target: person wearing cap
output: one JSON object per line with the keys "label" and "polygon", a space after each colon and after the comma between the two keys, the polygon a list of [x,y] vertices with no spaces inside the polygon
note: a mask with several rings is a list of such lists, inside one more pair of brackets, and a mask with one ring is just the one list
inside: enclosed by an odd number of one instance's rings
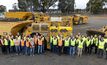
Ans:
{"label": "person wearing cap", "polygon": [[104,49],[105,42],[103,37],[101,37],[100,39],[99,37],[98,49],[98,57],[103,57]]}
{"label": "person wearing cap", "polygon": [[75,54],[75,48],[76,40],[74,36],[70,39],[70,52],[69,50],[70,54],[70,55],[74,56]]}

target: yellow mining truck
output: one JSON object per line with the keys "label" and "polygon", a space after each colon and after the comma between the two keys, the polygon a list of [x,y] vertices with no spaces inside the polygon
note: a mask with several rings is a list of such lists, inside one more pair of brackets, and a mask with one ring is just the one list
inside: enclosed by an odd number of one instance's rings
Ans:
{"label": "yellow mining truck", "polygon": [[73,24],[84,24],[88,23],[88,16],[81,15],[79,14],[75,14],[73,17]]}
{"label": "yellow mining truck", "polygon": [[98,29],[88,29],[86,33],[88,34],[86,35],[96,35],[107,36],[107,26],[103,26],[102,28]]}
{"label": "yellow mining truck", "polygon": [[0,19],[0,35],[8,34],[12,33],[11,34],[15,35],[19,32],[23,32],[22,31],[24,32],[24,28],[31,24],[33,21],[32,19],[31,21],[32,17],[32,13],[26,12],[7,12],[3,15],[5,15],[5,18],[4,19]]}
{"label": "yellow mining truck", "polygon": [[[5,15],[6,18],[2,20],[0,20],[0,35],[3,35],[5,33],[9,33],[7,34],[12,33],[14,35],[15,35],[19,32],[24,33],[22,34],[28,35],[34,32],[38,32],[45,35],[50,35],[50,33],[53,34],[53,31],[55,34],[59,34],[59,33],[64,35],[65,36],[66,36],[72,33],[73,28],[72,25],[72,18],[74,17],[70,16],[62,16],[62,17],[60,16],[56,17],[52,17],[46,14],[40,13],[34,13],[35,20],[33,23],[33,20],[31,20],[33,16],[33,14],[29,12],[6,12]],[[53,30],[57,29],[57,32],[56,32]]]}

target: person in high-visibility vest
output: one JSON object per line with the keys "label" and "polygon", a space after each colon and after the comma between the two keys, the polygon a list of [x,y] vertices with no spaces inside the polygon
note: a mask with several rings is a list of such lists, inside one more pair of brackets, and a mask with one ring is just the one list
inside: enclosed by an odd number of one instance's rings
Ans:
{"label": "person in high-visibility vest", "polygon": [[88,54],[91,54],[93,49],[94,49],[94,39],[92,35],[90,38],[90,53]]}
{"label": "person in high-visibility vest", "polygon": [[64,41],[64,51],[63,49],[64,54],[69,54],[69,50],[70,44],[70,38],[68,36]]}
{"label": "person in high-visibility vest", "polygon": [[59,37],[58,42],[58,54],[61,55],[62,54],[62,50],[63,42],[63,38],[61,37]]}
{"label": "person in high-visibility vest", "polygon": [[34,56],[35,54],[35,49],[34,38],[30,38],[30,45],[31,43],[30,51],[30,55]]}
{"label": "person in high-visibility vest", "polygon": [[30,53],[30,47],[31,45],[29,39],[27,38],[25,43],[26,45],[26,55],[28,55],[29,57]]}
{"label": "person in high-visibility vest", "polygon": [[93,46],[94,44],[95,50],[95,54],[97,54],[98,49],[98,45],[99,39],[97,35],[95,35],[93,39],[94,43]]}
{"label": "person in high-visibility vest", "polygon": [[38,35],[34,35],[34,39],[35,49],[35,53],[38,53],[38,41],[37,43],[38,39]]}
{"label": "person in high-visibility vest", "polygon": [[84,48],[83,46],[83,52],[86,53],[87,46],[86,45],[87,36],[82,35],[81,38],[83,40],[84,46],[83,44]]}
{"label": "person in high-visibility vest", "polygon": [[4,40],[4,42],[5,54],[9,53],[9,45],[7,37],[5,37]]}
{"label": "person in high-visibility vest", "polygon": [[22,36],[21,43],[21,54],[23,54],[24,56],[26,48],[25,47],[25,41],[23,37]]}
{"label": "person in high-visibility vest", "polygon": [[104,39],[105,43],[104,47],[106,54],[105,55],[107,60],[107,35]]}
{"label": "person in high-visibility vest", "polygon": [[74,36],[70,39],[70,55],[73,55],[74,57],[75,53],[75,48],[76,40]]}
{"label": "person in high-visibility vest", "polygon": [[20,38],[19,40],[17,35],[15,39],[14,38],[15,48],[16,54],[19,55],[20,53]]}
{"label": "person in high-visibility vest", "polygon": [[0,41],[2,53],[5,54],[5,46],[3,42],[3,37],[1,35]]}
{"label": "person in high-visibility vest", "polygon": [[57,37],[53,37],[53,50],[51,50],[55,53],[57,53],[57,47],[58,41]]}
{"label": "person in high-visibility vest", "polygon": [[104,50],[105,42],[103,37],[101,37],[99,41],[98,48],[98,57],[103,57]]}
{"label": "person in high-visibility vest", "polygon": [[15,48],[15,44],[12,36],[9,40],[10,40],[10,53],[14,53],[15,51],[14,52]]}
{"label": "person in high-visibility vest", "polygon": [[82,39],[80,37],[78,44],[78,56],[81,57],[82,56],[83,48],[83,43],[84,43]]}
{"label": "person in high-visibility vest", "polygon": [[79,41],[81,38],[81,36],[76,35],[75,39],[76,38],[75,50],[75,54],[78,54],[78,45]]}
{"label": "person in high-visibility vest", "polygon": [[52,53],[53,45],[53,37],[54,36],[50,35],[50,41],[49,39],[50,43],[49,41],[50,45],[50,49]]}
{"label": "person in high-visibility vest", "polygon": [[38,41],[38,54],[42,54],[43,52],[43,48],[42,50],[43,46],[43,41],[41,36],[39,36]]}
{"label": "person in high-visibility vest", "polygon": [[41,37],[43,42],[42,49],[42,53],[44,53],[47,45],[46,44],[45,38],[41,33]]}
{"label": "person in high-visibility vest", "polygon": [[90,51],[91,49],[91,42],[90,37],[87,37],[86,44],[86,53],[89,54],[92,52]]}

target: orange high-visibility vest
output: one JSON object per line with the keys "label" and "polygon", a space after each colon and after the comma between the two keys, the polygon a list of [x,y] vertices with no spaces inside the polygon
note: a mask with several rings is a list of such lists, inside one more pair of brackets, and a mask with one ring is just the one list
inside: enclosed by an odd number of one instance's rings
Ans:
{"label": "orange high-visibility vest", "polygon": [[28,41],[26,41],[26,47],[30,47],[30,42]]}
{"label": "orange high-visibility vest", "polygon": [[24,40],[21,40],[21,46],[24,46]]}
{"label": "orange high-visibility vest", "polygon": [[58,46],[62,46],[62,42],[63,43],[61,39],[59,40],[58,41]]}
{"label": "orange high-visibility vest", "polygon": [[37,44],[37,38],[34,38],[34,43]]}
{"label": "orange high-visibility vest", "polygon": [[42,40],[38,39],[38,45],[43,45],[43,43],[42,39],[40,39]]}

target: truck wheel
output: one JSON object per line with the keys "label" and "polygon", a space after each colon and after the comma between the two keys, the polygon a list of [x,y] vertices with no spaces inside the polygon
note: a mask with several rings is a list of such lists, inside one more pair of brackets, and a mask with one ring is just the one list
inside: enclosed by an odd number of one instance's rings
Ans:
{"label": "truck wheel", "polygon": [[78,24],[83,24],[83,18],[80,18]]}

